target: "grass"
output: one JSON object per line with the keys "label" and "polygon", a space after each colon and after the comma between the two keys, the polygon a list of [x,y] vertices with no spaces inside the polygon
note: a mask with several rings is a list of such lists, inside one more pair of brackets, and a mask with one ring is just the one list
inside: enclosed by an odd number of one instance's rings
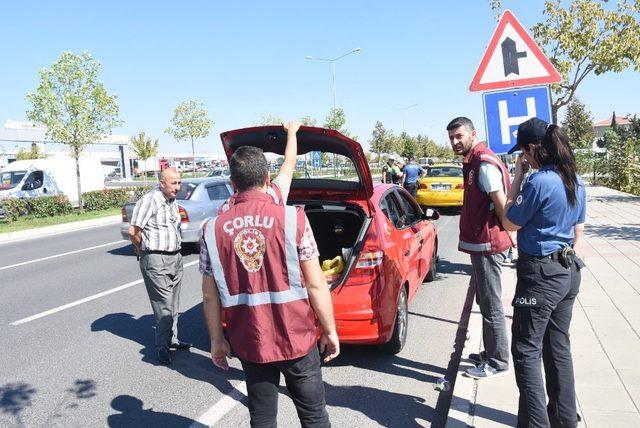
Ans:
{"label": "grass", "polygon": [[121,214],[121,208],[111,208],[104,210],[84,212],[83,214],[75,213],[65,215],[41,218],[37,218],[32,216],[24,216],[13,222],[7,223],[9,222],[0,221],[0,233],[14,232],[23,230],[55,225],[83,220],[93,219]]}

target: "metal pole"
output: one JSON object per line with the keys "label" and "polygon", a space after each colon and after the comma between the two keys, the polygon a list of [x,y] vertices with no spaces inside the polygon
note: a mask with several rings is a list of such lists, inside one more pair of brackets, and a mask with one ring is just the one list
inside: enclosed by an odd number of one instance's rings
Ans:
{"label": "metal pole", "polygon": [[332,71],[333,91],[333,107],[335,110],[336,106],[336,90],[335,71],[335,61],[333,60],[331,61],[332,67]]}

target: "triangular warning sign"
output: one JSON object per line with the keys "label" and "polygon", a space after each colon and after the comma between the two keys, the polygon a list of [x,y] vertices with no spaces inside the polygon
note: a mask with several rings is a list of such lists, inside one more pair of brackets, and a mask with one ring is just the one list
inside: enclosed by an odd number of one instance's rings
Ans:
{"label": "triangular warning sign", "polygon": [[561,76],[539,47],[511,12],[507,9],[500,20],[470,85],[470,91],[490,90],[556,83],[562,80]]}

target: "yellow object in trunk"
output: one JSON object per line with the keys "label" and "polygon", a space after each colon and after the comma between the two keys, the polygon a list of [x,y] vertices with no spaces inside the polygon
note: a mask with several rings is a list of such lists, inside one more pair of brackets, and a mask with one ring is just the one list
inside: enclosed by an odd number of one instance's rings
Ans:
{"label": "yellow object in trunk", "polygon": [[345,267],[345,263],[343,257],[339,255],[332,259],[324,260],[322,263],[322,269],[325,276],[329,276],[336,275],[342,273]]}

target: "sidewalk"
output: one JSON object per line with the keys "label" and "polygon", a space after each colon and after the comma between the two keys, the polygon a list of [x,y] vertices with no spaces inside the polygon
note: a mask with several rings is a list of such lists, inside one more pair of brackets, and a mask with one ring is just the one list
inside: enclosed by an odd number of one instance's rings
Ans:
{"label": "sidewalk", "polygon": [[[587,268],[583,270],[581,288],[573,313],[571,335],[578,407],[585,427],[640,427],[640,198],[602,187],[590,187],[587,191],[587,217],[585,229],[585,250],[583,254]],[[481,316],[475,304],[469,320],[468,338],[463,351],[446,427],[493,427],[516,426],[518,395],[513,369],[508,376],[478,381],[461,375],[471,364],[466,358],[468,354],[481,350]],[[515,269],[503,268],[503,299],[509,330],[512,316],[511,298],[514,294],[516,280]]]}

